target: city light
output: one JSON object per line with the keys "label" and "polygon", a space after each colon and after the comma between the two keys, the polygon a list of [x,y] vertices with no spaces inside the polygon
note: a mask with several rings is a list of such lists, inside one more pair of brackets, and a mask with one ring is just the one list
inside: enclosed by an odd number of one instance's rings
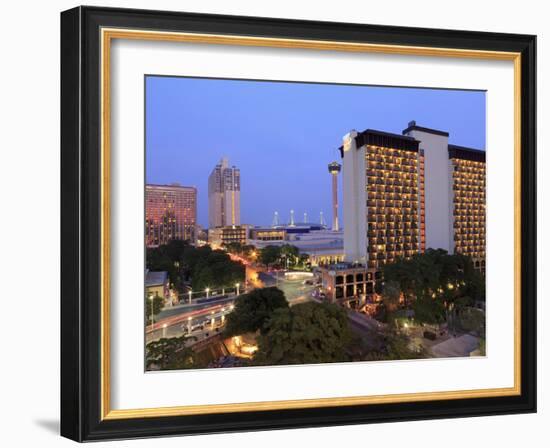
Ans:
{"label": "city light", "polygon": [[[208,178],[229,196],[223,197],[224,207],[219,207],[218,195],[208,194],[216,213],[209,212],[209,228],[197,226],[182,248],[198,258],[204,256],[196,249],[198,234],[210,250],[221,249],[220,258],[240,270],[231,288],[231,276],[201,275],[200,269],[179,269],[177,282],[165,272],[176,286],[187,285],[188,305],[185,301],[185,291],[180,297],[180,305],[164,312],[164,307],[173,305],[165,293],[159,312],[158,295],[147,292],[146,298],[151,300],[151,326],[146,325],[146,332],[157,339],[161,330],[164,338],[170,326],[172,338],[187,332],[186,346],[203,350],[204,346],[216,348],[226,344],[226,350],[212,350],[211,355],[219,358],[210,364],[219,367],[247,364],[242,358],[253,358],[258,349],[258,332],[242,332],[242,336],[228,336],[224,330],[226,323],[250,318],[241,302],[237,310],[234,304],[248,297],[256,300],[257,289],[267,288],[274,283],[296,313],[304,301],[309,306],[325,302],[345,307],[347,316],[363,318],[350,322],[356,326],[364,325],[370,332],[394,332],[415,345],[422,339],[442,340],[454,323],[453,300],[462,298],[465,281],[453,280],[460,275],[447,275],[421,285],[422,289],[403,287],[411,283],[407,277],[418,277],[418,269],[403,273],[403,281],[394,281],[392,263],[415,262],[430,254],[427,248],[433,247],[434,229],[440,225],[428,194],[434,187],[424,182],[434,176],[431,163],[425,167],[424,151],[414,137],[391,134],[379,136],[373,131],[360,132],[356,142],[346,143],[340,148],[347,170],[358,165],[361,176],[343,176],[344,198],[350,195],[349,191],[360,192],[357,201],[343,201],[348,228],[342,231],[338,217],[338,178],[340,163],[328,164],[333,183],[333,214],[332,231],[324,224],[322,211],[320,225],[307,225],[306,212],[303,223],[294,221],[294,210],[290,210],[289,223],[279,225],[277,211],[272,227],[240,222],[240,171],[223,159]],[[445,250],[451,255],[462,254],[477,257],[471,261],[485,273],[485,164],[452,158],[449,144],[449,157],[445,157],[441,189],[448,201],[442,226],[447,233]],[[188,231],[176,229],[178,220],[167,215],[166,221],[170,226],[161,237],[149,232],[148,242],[157,244],[160,240],[179,239]],[[422,312],[436,315],[438,324],[425,327]],[[163,192],[167,208],[179,207],[171,192]],[[415,309],[415,299],[432,296],[426,309]],[[389,325],[380,322],[396,310],[403,313]],[[232,190],[217,184],[224,176],[231,180]],[[196,192],[189,190],[187,202],[196,201]],[[356,144],[356,151],[347,152],[346,145]],[[188,219],[197,220],[195,210]],[[196,286],[194,303],[192,285]],[[359,209],[352,215],[350,207]],[[434,343],[427,341],[428,351]],[[243,283],[235,281],[244,275]],[[206,281],[214,286],[204,287]],[[425,225],[427,216],[431,226]],[[177,269],[181,262],[173,262]],[[398,284],[390,289],[390,282]],[[416,314],[418,321],[410,320]],[[271,252],[266,247],[277,248]],[[157,269],[165,269],[163,263]]]}

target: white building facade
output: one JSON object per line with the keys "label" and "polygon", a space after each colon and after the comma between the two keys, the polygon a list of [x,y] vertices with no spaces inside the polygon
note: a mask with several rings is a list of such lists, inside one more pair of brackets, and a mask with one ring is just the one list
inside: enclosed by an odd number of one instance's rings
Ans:
{"label": "white building facade", "polygon": [[449,145],[449,134],[443,131],[421,127],[412,120],[402,135],[367,129],[362,132],[352,131],[345,136],[341,145],[343,185],[344,249],[345,262],[356,265],[360,264],[377,273],[384,264],[393,262],[399,258],[409,258],[415,253],[422,253],[428,248],[445,250],[450,253],[461,253],[471,257],[476,268],[485,269],[485,151]]}
{"label": "white building facade", "polygon": [[452,169],[449,157],[449,136],[447,132],[416,126],[416,122],[410,122],[408,127],[402,133],[419,141],[419,146],[424,150],[425,164],[425,205],[426,227],[426,247],[436,249],[441,248],[450,253],[454,252],[453,229],[453,201],[452,178]]}

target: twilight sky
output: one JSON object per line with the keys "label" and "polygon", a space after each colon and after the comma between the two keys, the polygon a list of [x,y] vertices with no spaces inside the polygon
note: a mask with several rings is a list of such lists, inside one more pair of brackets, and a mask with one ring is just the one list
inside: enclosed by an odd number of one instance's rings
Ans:
{"label": "twilight sky", "polygon": [[[410,120],[416,120],[417,125],[448,131],[450,143],[485,150],[485,133],[486,113],[485,92],[468,91],[252,81],[221,80],[148,76],[146,80],[146,183],[162,184],[176,182],[198,188],[198,223],[207,228],[208,220],[208,176],[222,156],[229,157],[229,163],[241,169],[241,220],[242,224],[271,225],[274,211],[279,211],[280,222],[289,222],[290,209],[294,209],[296,221],[302,221],[304,212],[308,213],[308,222],[319,222],[319,212],[323,210],[326,223],[331,223],[331,185],[327,165],[334,160],[341,162],[337,149],[342,143],[342,137],[353,128],[360,131],[368,128],[401,134]],[[340,181],[339,195],[342,202]]]}

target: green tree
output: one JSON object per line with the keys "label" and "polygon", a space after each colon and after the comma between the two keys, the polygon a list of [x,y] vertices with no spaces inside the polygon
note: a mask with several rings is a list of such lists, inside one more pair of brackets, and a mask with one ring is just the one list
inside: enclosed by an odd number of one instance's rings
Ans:
{"label": "green tree", "polygon": [[187,336],[180,336],[182,337],[164,338],[151,342],[146,345],[146,366],[148,370],[168,370],[185,369],[197,367],[194,361],[194,353],[192,349],[186,346]]}
{"label": "green tree", "polygon": [[420,323],[433,324],[437,324],[443,322],[445,319],[445,310],[443,302],[429,297],[419,297],[413,302],[412,306],[414,313],[415,320]]}
{"label": "green tree", "polygon": [[467,331],[477,333],[478,335],[485,336],[485,312],[480,309],[472,307],[468,307],[460,311],[459,316],[459,321],[462,328]]}
{"label": "green tree", "polygon": [[308,302],[296,305],[290,308],[283,308],[276,310],[271,319],[267,322],[264,333],[259,336],[258,343],[259,348],[253,360],[254,364],[261,365],[273,365],[338,362],[350,360],[345,348],[351,339],[351,334],[346,313],[341,307],[333,304]]}
{"label": "green tree", "polygon": [[405,336],[400,334],[390,333],[384,337],[384,343],[381,349],[371,351],[363,359],[364,361],[387,360],[421,359],[423,359],[430,357],[428,353],[422,348],[415,349],[410,347],[410,340]]}
{"label": "green tree", "polygon": [[163,308],[164,304],[164,299],[156,293],[154,297],[150,298],[146,296],[145,299],[145,314],[148,325],[152,323],[151,315],[155,316],[158,315]]}
{"label": "green tree", "polygon": [[275,287],[262,288],[255,289],[248,293],[242,295],[237,298],[233,312],[228,315],[225,332],[229,336],[250,332],[263,331],[264,325],[272,315],[276,309],[282,308],[284,309],[288,308],[288,303],[282,291]]}
{"label": "green tree", "polygon": [[382,299],[387,308],[388,311],[394,311],[398,308],[400,301],[401,291],[400,286],[398,282],[394,280],[390,280],[384,284],[382,295]]}
{"label": "green tree", "polygon": [[[168,244],[147,250],[147,268],[153,271],[167,271],[171,282],[178,291],[183,291],[184,284],[190,281],[193,290],[198,291],[203,290],[207,287],[212,288],[232,287],[237,283],[242,283],[245,279],[245,267],[242,263],[231,260],[227,252],[220,250],[213,250],[207,245],[199,247],[192,246],[188,242],[179,240],[172,240]],[[243,246],[239,244],[239,249],[244,250]]]}
{"label": "green tree", "polygon": [[306,269],[310,269],[311,267],[310,258],[309,254],[305,253],[300,253],[298,261],[298,263],[297,263],[300,268]]}
{"label": "green tree", "polygon": [[383,274],[386,282],[393,281],[398,282],[403,293],[407,303],[411,303],[419,321],[433,323],[441,322],[446,316],[452,318],[464,308],[472,305],[473,302],[485,300],[485,281],[483,275],[475,269],[472,261],[469,257],[459,254],[449,254],[441,249],[428,249],[424,254],[416,254],[408,260],[401,259],[384,267]]}
{"label": "green tree", "polygon": [[168,272],[169,279],[176,289],[181,290],[184,280],[189,274],[186,270],[183,261],[187,252],[192,252],[195,248],[186,241],[178,240],[172,240],[165,245],[162,245],[156,248],[151,248],[147,249],[146,258],[146,265],[149,270],[154,271],[164,271]]}
{"label": "green tree", "polygon": [[196,291],[200,291],[206,288],[225,288],[234,286],[235,283],[243,283],[245,279],[245,267],[242,263],[231,260],[226,252],[218,250],[196,250],[194,259],[190,263],[191,268],[192,288]]}
{"label": "green tree", "polygon": [[248,244],[246,244],[242,246],[242,255],[246,257],[251,257],[253,252],[257,249],[256,248],[254,245]]}
{"label": "green tree", "polygon": [[293,267],[297,265],[299,258],[299,249],[295,246],[286,244],[281,247],[280,254],[280,262],[286,267]]}
{"label": "green tree", "polygon": [[224,243],[224,248],[228,251],[226,252],[232,253],[238,255],[243,255],[244,250],[244,246],[242,243],[238,242],[233,242],[229,243]]}
{"label": "green tree", "polygon": [[264,265],[268,268],[279,261],[281,257],[281,248],[277,246],[269,245],[260,250],[259,259],[260,263]]}

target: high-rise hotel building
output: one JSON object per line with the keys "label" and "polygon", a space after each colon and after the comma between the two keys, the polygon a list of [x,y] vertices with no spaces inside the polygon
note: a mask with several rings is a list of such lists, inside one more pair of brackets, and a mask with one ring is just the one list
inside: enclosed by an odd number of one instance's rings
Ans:
{"label": "high-rise hotel building", "polygon": [[451,162],[452,182],[453,231],[454,245],[454,251],[468,256],[472,258],[476,267],[485,272],[485,242],[486,181],[485,152],[449,144],[449,157]]}
{"label": "high-rise hotel building", "polygon": [[197,191],[195,187],[181,186],[176,183],[169,185],[145,185],[145,238],[147,247],[152,247],[168,243],[171,240],[187,240],[193,243],[196,241]]}
{"label": "high-rise hotel building", "polygon": [[226,158],[223,158],[215,167],[209,177],[208,182],[209,214],[209,228],[213,228],[227,226],[236,226],[240,225],[240,170],[234,166],[230,167]]}
{"label": "high-rise hotel building", "polygon": [[419,147],[424,150],[425,166],[425,206],[426,228],[426,248],[442,248],[451,253],[459,253],[471,257],[476,268],[485,271],[485,223],[486,201],[486,173],[485,169],[486,157],[485,151],[449,144],[449,133],[443,131],[417,126],[413,120],[403,132],[404,136],[412,137],[419,142]]}
{"label": "high-rise hotel building", "polygon": [[393,262],[398,258],[409,257],[424,249],[425,240],[424,201],[424,156],[419,147],[419,142],[413,138],[374,130],[367,130],[360,133],[353,131],[344,138],[344,144],[341,148],[343,164],[344,214],[344,248],[346,260],[358,264],[362,264],[376,271],[384,264]]}
{"label": "high-rise hotel building", "polygon": [[367,129],[362,132],[352,131],[345,136],[341,147],[343,184],[344,250],[346,263],[329,267],[323,275],[323,283],[330,299],[357,299],[358,293],[373,291],[374,282],[381,276],[382,266],[399,258],[408,258],[429,248],[440,249],[470,256],[478,269],[485,271],[485,151],[448,144],[448,132],[417,126],[413,120],[401,135]]}

